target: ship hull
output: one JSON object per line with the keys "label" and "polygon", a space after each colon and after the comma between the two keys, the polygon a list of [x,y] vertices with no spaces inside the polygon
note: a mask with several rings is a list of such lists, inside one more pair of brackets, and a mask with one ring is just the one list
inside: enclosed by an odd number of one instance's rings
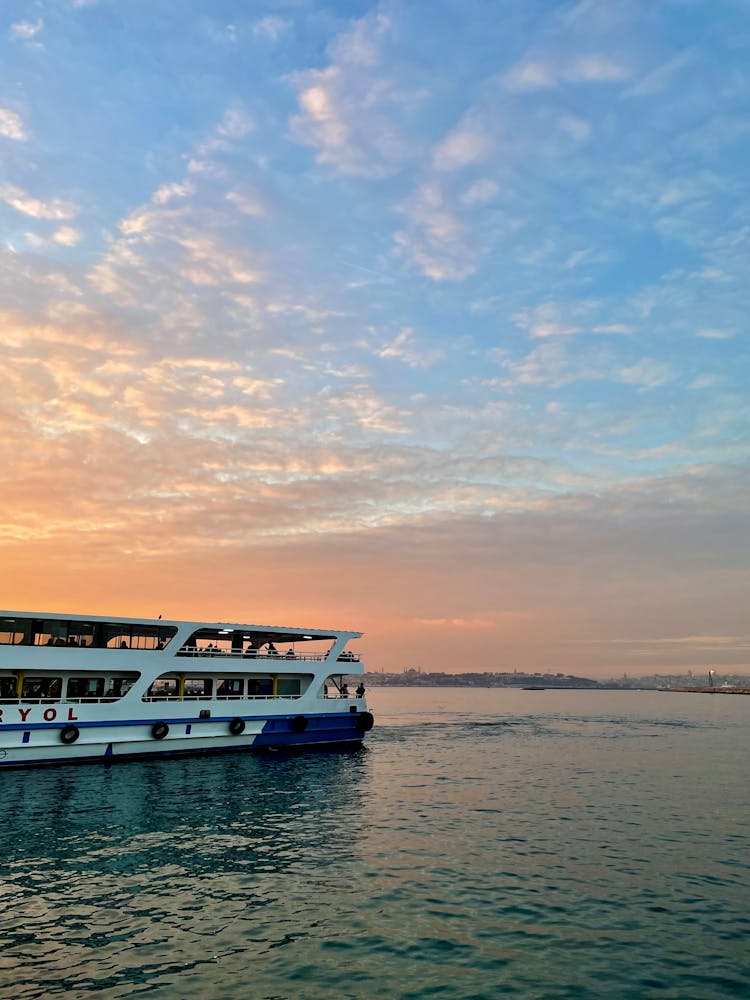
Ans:
{"label": "ship hull", "polygon": [[[119,760],[222,752],[307,749],[330,747],[357,747],[362,743],[370,718],[369,713],[329,713],[319,715],[271,716],[234,715],[209,719],[165,717],[123,721],[74,722],[78,735],[74,743],[66,744],[62,740],[66,726],[41,724],[4,726],[0,748],[0,769],[53,764],[104,762]],[[244,722],[243,730],[235,734],[229,731],[229,725]],[[165,727],[169,730],[163,737],[154,735],[155,727]]]}

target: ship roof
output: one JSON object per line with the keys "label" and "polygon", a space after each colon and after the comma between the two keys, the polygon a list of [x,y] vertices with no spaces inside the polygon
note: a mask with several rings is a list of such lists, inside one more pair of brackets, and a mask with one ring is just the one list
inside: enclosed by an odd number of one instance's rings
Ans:
{"label": "ship roof", "polygon": [[178,628],[186,627],[195,630],[203,630],[252,633],[261,634],[271,640],[277,637],[290,641],[301,641],[307,639],[359,638],[362,632],[338,629],[320,629],[291,627],[244,622],[226,622],[218,621],[173,619],[165,618],[126,617],[118,615],[88,615],[77,613],[71,613],[7,610],[0,610],[0,620],[5,619],[30,618],[48,620],[73,620],[81,622],[114,622],[126,624],[152,625],[156,627],[171,626]]}

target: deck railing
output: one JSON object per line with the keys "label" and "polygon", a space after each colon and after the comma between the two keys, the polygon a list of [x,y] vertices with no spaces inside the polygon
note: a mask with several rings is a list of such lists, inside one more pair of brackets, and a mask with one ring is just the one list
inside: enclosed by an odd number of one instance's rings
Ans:
{"label": "deck railing", "polygon": [[[248,700],[252,701],[267,700],[300,700],[303,696],[302,694],[288,695],[265,695],[249,694],[245,695],[211,696],[207,695],[185,695],[182,699],[177,695],[151,695],[142,697],[143,702],[166,701],[174,702],[185,701],[200,701],[204,702],[239,701]],[[344,700],[355,697],[354,695],[337,696],[335,700]],[[330,700],[334,700],[332,695],[323,696]]]}
{"label": "deck railing", "polygon": [[[216,657],[236,659],[262,660],[276,662],[280,660],[322,662],[328,658],[329,653],[315,653],[309,654],[277,652],[273,653],[257,651],[249,652],[245,650],[229,650],[216,647],[212,649],[205,647],[184,646],[175,655],[181,657]],[[343,653],[337,658],[337,662],[360,662],[360,653]]]}

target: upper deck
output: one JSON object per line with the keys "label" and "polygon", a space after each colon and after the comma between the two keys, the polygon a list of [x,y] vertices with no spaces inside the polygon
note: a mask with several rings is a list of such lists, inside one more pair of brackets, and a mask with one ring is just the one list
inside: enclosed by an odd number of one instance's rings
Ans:
{"label": "upper deck", "polygon": [[84,665],[82,651],[97,652],[114,670],[137,664],[141,670],[147,661],[160,670],[166,669],[164,659],[201,657],[209,660],[202,668],[256,660],[272,662],[283,670],[282,663],[291,661],[359,663],[359,654],[343,650],[350,640],[360,637],[361,633],[352,631],[309,629],[253,624],[94,616],[0,611],[0,668],[60,669],[73,662],[81,669]]}

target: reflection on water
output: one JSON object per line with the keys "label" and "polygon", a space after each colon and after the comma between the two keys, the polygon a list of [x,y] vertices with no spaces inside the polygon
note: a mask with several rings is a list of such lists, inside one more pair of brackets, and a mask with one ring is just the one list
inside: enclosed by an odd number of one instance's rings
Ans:
{"label": "reflection on water", "polygon": [[0,853],[4,859],[0,919],[0,982],[16,984],[15,997],[107,990],[111,996],[127,996],[137,983],[167,988],[179,978],[181,996],[219,989],[215,968],[225,962],[224,974],[235,967],[241,978],[225,985],[239,992],[248,963],[310,931],[294,918],[323,897],[340,912],[353,905],[351,860],[367,817],[363,808],[369,771],[367,752],[227,756],[3,773],[6,814],[12,817],[0,833]]}
{"label": "reflection on water", "polygon": [[489,998],[661,998],[707,1000],[750,995],[748,936],[750,699],[689,699],[640,693],[375,690],[371,698],[379,718],[366,750],[344,753],[237,755],[1,774],[6,818],[0,833],[0,994],[23,998],[69,995],[246,998]]}

